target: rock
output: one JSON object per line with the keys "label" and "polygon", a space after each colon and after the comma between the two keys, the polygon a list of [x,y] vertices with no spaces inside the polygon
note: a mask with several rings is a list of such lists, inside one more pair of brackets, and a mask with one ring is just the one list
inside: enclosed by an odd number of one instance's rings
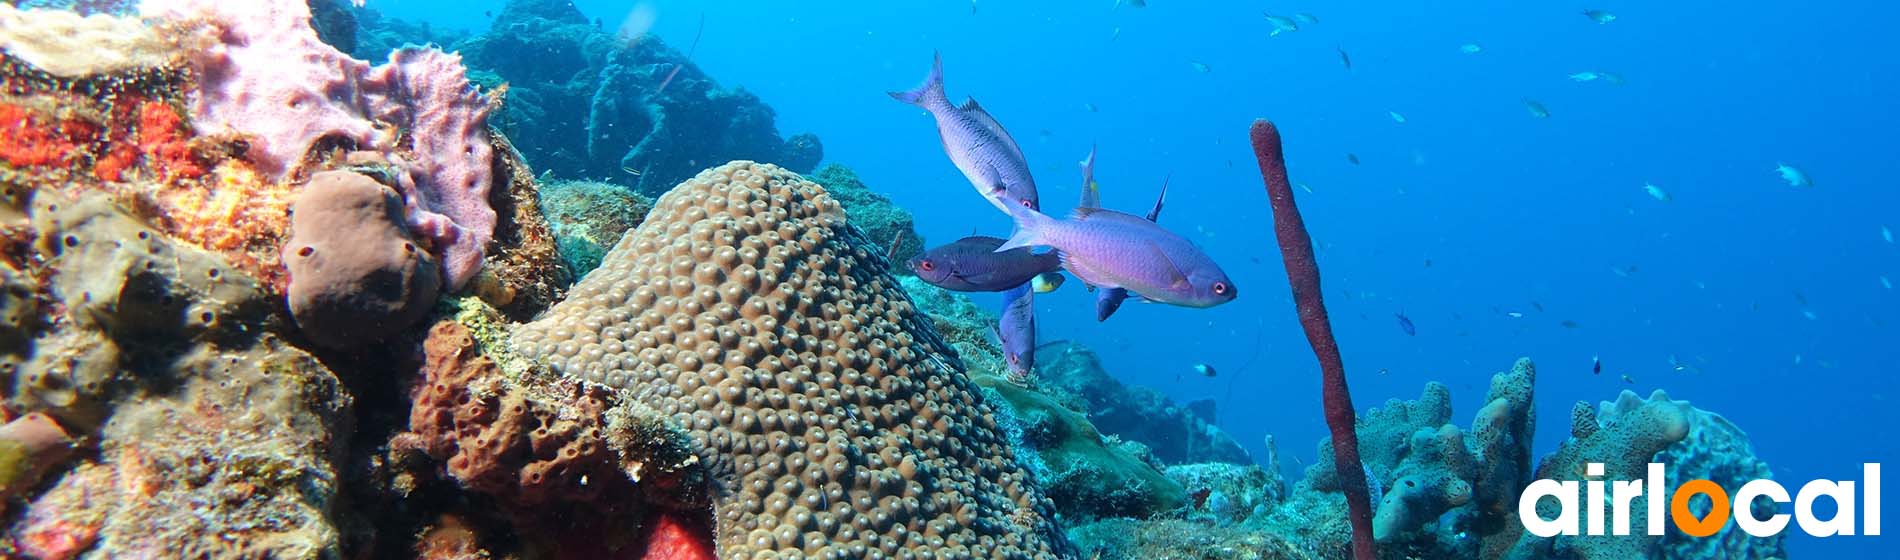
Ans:
{"label": "rock", "polygon": [[1253,460],[1229,435],[1151,388],[1126,386],[1109,374],[1093,351],[1069,341],[1055,341],[1043,345],[1036,350],[1036,363],[1040,365],[1041,383],[1055,393],[1072,396],[1076,401],[1074,407],[1089,411],[1089,418],[1101,432],[1150,445],[1158,459],[1167,464],[1214,462],[1250,464]]}
{"label": "rock", "polygon": [[331,347],[346,348],[379,341],[411,325],[429,311],[441,287],[440,269],[429,252],[423,249],[404,226],[400,194],[364,175],[348,171],[328,171],[315,174],[294,202],[290,237],[281,255],[289,270],[288,306],[300,329],[312,340]]}

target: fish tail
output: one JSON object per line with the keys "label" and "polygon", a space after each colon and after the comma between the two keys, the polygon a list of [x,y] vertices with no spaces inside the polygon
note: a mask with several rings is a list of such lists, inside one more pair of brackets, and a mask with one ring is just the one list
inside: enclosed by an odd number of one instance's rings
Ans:
{"label": "fish tail", "polygon": [[994,251],[1003,252],[1017,248],[1044,245],[1043,232],[1056,220],[1033,209],[1011,204],[1005,205],[1016,222],[1016,228],[1009,239]]}
{"label": "fish tail", "polygon": [[941,56],[939,52],[933,54],[933,66],[923,83],[911,90],[899,92],[895,91],[887,93],[893,98],[908,104],[920,106],[926,106],[935,101],[947,102],[944,92],[942,80]]}

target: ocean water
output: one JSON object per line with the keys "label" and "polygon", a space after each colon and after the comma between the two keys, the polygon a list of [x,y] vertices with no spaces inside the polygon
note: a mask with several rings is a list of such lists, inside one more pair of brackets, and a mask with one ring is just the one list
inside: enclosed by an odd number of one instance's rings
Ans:
{"label": "ocean water", "polygon": [[[983,201],[945,158],[929,118],[883,93],[915,86],[940,51],[951,99],[974,96],[1021,141],[1049,212],[1065,210],[1079,191],[1078,161],[1095,145],[1106,206],[1140,213],[1170,175],[1173,187],[1161,223],[1191,238],[1219,260],[1242,289],[1239,300],[1210,310],[1131,304],[1106,323],[1094,322],[1091,296],[1072,285],[1036,301],[1042,340],[1077,339],[1096,349],[1121,381],[1160,388],[1178,401],[1217,397],[1223,427],[1258,455],[1263,434],[1275,434],[1290,481],[1322,435],[1317,368],[1293,313],[1245,127],[1256,116],[1274,119],[1286,139],[1290,172],[1317,245],[1328,300],[1359,409],[1416,395],[1428,379],[1450,385],[1461,425],[1474,413],[1490,375],[1525,355],[1538,362],[1538,456],[1565,439],[1571,403],[1661,389],[1738,423],[1785,485],[1818,478],[1858,479],[1861,463],[1900,461],[1890,426],[1900,425],[1900,294],[1880,281],[1900,278],[1900,246],[1881,238],[1881,227],[1900,230],[1900,163],[1890,131],[1900,127],[1891,25],[1900,7],[1876,2],[1239,2],[1154,2],[1143,9],[1101,2],[914,2],[794,3],[584,0],[578,6],[609,26],[631,21],[683,47],[705,19],[695,62],[723,83],[743,85],[777,110],[780,131],[813,131],[824,139],[827,160],[844,163],[918,217],[920,231],[934,245],[972,233],[1006,235],[1010,221]],[[501,1],[371,2],[389,16],[482,30]],[[1788,550],[1804,558],[1893,557],[1893,537],[1812,538],[1792,530]],[[1318,17],[1298,31],[1271,38],[1261,10]],[[1773,172],[1780,161],[1809,173],[1813,188],[1792,188]],[[1582,71],[1615,73],[1624,83],[1572,81]],[[1583,8],[1607,9],[1619,17],[1605,25],[1580,15]],[[1417,322],[1416,337],[1400,331],[1396,312]],[[1645,182],[1667,190],[1669,203],[1645,194]],[[1195,376],[1195,363],[1213,364],[1219,377]],[[1548,118],[1533,116],[1526,98],[1548,108]]]}

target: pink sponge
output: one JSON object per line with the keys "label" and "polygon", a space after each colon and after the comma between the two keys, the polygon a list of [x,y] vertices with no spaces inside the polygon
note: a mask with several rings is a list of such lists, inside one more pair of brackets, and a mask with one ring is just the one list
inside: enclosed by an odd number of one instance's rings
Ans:
{"label": "pink sponge", "polygon": [[402,182],[408,223],[433,241],[450,288],[458,288],[480,269],[484,248],[492,236],[497,216],[488,202],[491,158],[486,128],[487,102],[468,85],[460,57],[431,48],[408,47],[393,52],[388,63],[374,68],[321,42],[311,27],[307,3],[297,0],[147,0],[140,5],[144,17],[194,31],[186,43],[188,61],[199,78],[191,97],[193,127],[201,134],[242,134],[249,140],[248,160],[275,179],[294,171],[313,145],[323,138],[346,139],[360,149],[387,153],[392,161],[408,161],[409,175]]}

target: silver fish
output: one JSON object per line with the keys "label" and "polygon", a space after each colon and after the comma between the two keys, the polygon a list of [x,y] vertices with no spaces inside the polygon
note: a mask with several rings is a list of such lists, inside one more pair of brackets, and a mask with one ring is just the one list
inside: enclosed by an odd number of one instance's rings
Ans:
{"label": "silver fish", "polygon": [[934,57],[932,69],[921,86],[908,91],[888,93],[893,98],[925,109],[934,117],[945,152],[981,195],[1006,213],[1011,205],[1039,210],[1037,189],[1021,150],[1007,131],[972,98],[960,106],[952,105],[945,94],[942,81],[941,58],[940,53]]}
{"label": "silver fish", "polygon": [[1283,33],[1288,33],[1300,30],[1298,21],[1293,18],[1284,16],[1277,16],[1263,12],[1263,17],[1268,21],[1272,28],[1269,33],[1269,37],[1276,37]]}

